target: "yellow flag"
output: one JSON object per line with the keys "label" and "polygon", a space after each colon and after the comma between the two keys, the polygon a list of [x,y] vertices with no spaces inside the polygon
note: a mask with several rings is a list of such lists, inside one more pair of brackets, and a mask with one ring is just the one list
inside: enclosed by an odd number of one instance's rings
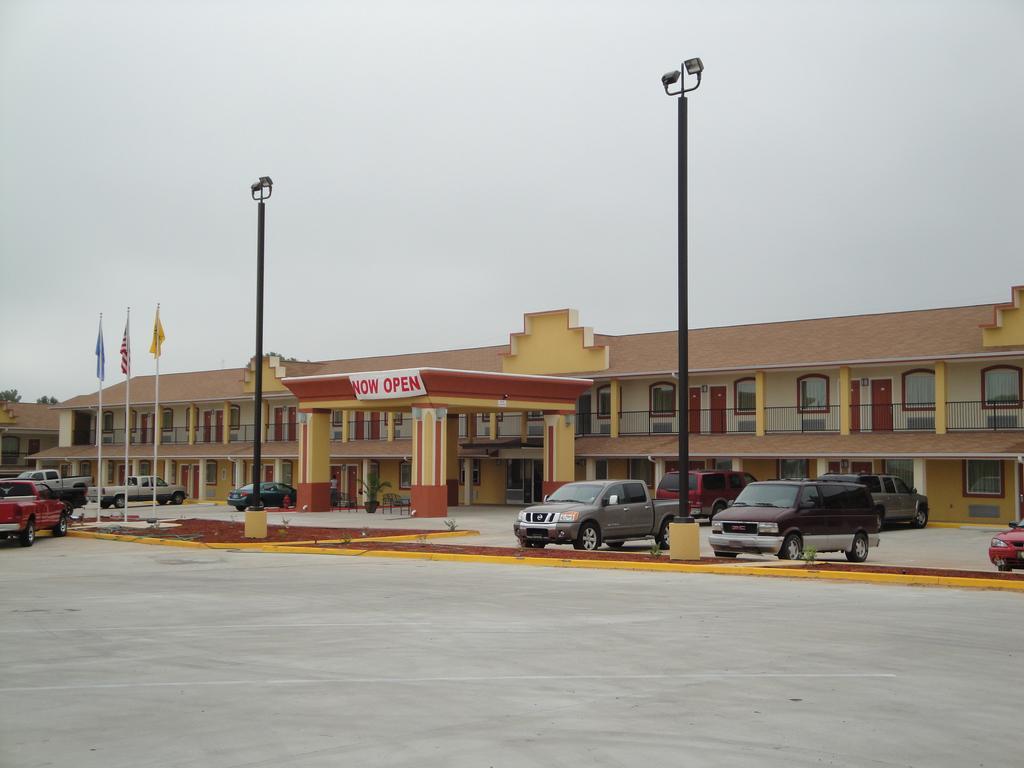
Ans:
{"label": "yellow flag", "polygon": [[159,315],[159,306],[158,304],[153,330],[153,334],[150,352],[155,358],[159,358],[161,353],[161,346],[165,339],[165,335]]}

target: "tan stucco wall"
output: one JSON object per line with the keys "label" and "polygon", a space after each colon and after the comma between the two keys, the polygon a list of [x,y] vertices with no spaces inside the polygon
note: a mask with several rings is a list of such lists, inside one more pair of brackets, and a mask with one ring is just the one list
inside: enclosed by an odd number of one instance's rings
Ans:
{"label": "tan stucco wall", "polygon": [[[966,497],[963,493],[963,462],[959,460],[928,460],[926,464],[927,482],[927,494],[929,502],[930,519],[937,522],[983,523],[1001,524],[1017,518],[1014,511],[1015,482],[1013,477],[1017,467],[1013,461],[1003,461],[1004,492],[1001,497]],[[970,517],[968,509],[971,505],[994,506],[999,509],[999,518]]]}

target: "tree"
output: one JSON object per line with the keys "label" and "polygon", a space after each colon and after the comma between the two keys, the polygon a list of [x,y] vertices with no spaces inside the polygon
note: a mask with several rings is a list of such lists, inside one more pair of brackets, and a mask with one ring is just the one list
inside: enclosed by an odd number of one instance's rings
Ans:
{"label": "tree", "polygon": [[17,389],[8,389],[6,390],[0,390],[0,401],[15,402],[21,402],[21,395],[19,394]]}
{"label": "tree", "polygon": [[45,396],[38,398],[36,402],[40,404],[46,404],[51,405],[58,404],[58,399],[53,396]]}

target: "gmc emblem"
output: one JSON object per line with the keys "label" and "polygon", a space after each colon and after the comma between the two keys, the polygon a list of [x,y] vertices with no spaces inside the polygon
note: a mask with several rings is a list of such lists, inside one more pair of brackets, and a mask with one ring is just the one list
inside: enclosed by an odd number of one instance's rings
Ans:
{"label": "gmc emblem", "polygon": [[731,526],[731,530],[735,532],[741,532],[745,531],[745,526],[736,524]]}

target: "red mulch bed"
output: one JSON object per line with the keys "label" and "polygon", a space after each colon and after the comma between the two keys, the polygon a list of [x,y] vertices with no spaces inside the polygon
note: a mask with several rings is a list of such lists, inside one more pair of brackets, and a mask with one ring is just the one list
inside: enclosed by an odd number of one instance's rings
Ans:
{"label": "red mulch bed", "polygon": [[[148,528],[134,528],[128,533],[142,537],[187,537],[191,540],[206,543],[266,543],[312,541],[349,538],[355,541],[364,537],[408,535],[421,535],[439,532],[435,530],[404,530],[373,528],[330,528],[324,527],[268,525],[268,534],[266,540],[248,539],[244,536],[244,521],[235,522],[189,518],[171,521],[167,520],[161,522],[174,522],[174,526],[162,526],[158,529]],[[115,524],[121,522],[121,518],[114,518],[110,521]]]}
{"label": "red mulch bed", "polygon": [[952,569],[891,566],[856,564],[829,563],[816,562],[813,566],[806,566],[807,570],[820,571],[833,571],[877,573],[922,576],[934,576],[964,578],[979,578],[1018,581],[1024,580],[1024,573],[1018,572],[1000,572],[995,570],[989,571],[979,571]]}

